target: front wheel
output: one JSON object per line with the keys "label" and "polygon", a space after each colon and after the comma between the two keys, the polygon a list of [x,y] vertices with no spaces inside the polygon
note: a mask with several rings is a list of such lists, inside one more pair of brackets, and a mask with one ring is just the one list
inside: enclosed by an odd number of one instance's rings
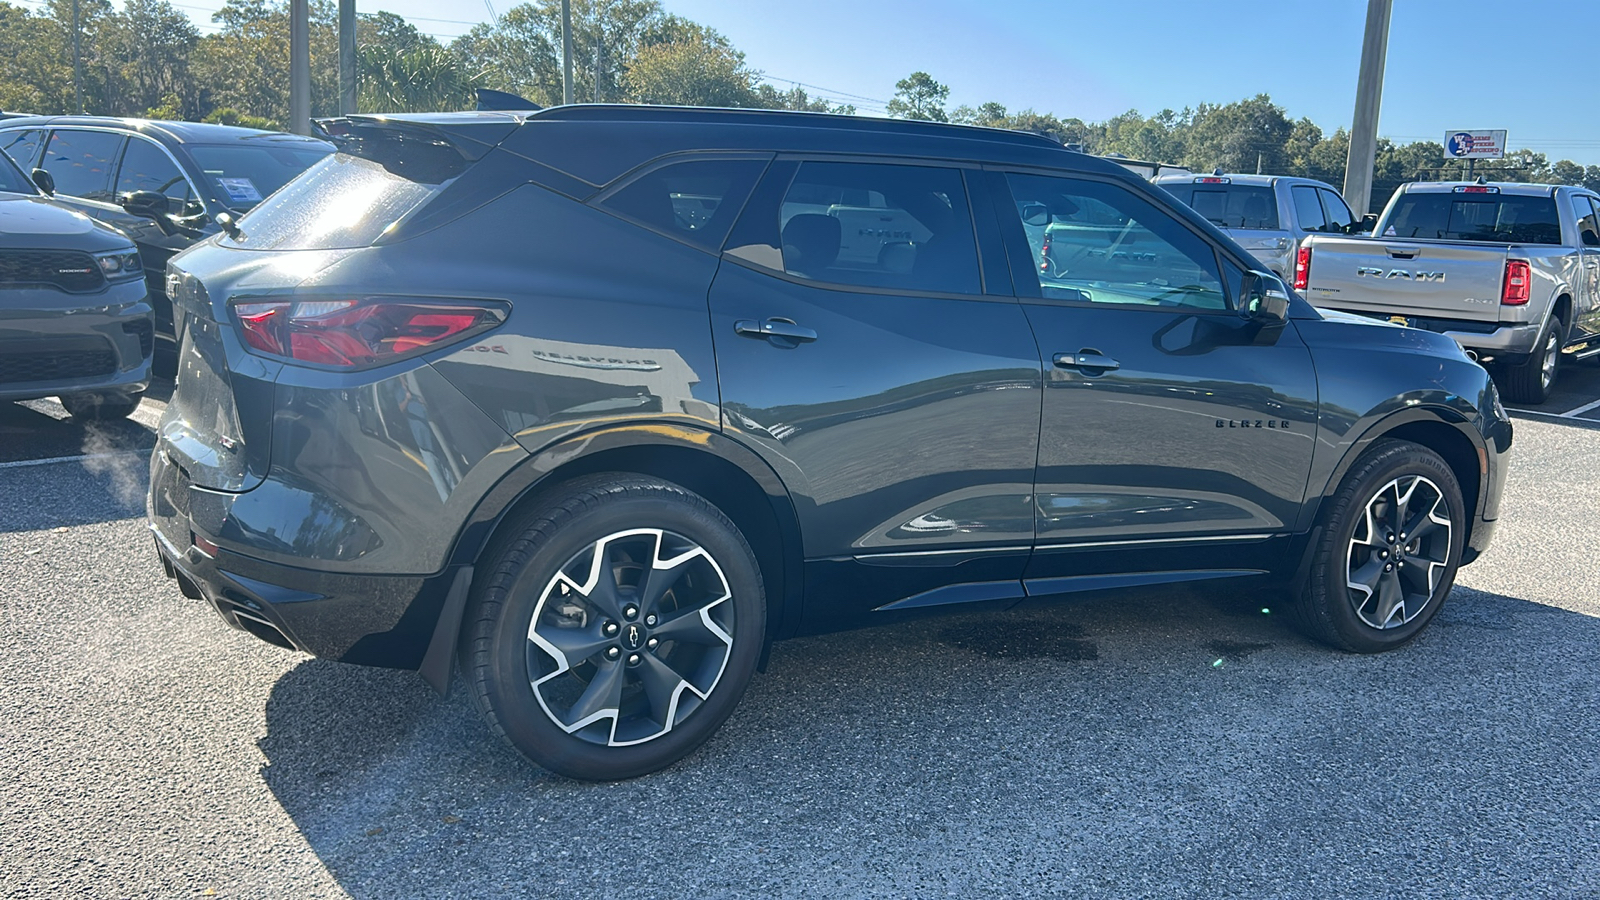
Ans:
{"label": "front wheel", "polygon": [[1438,613],[1452,587],[1461,556],[1467,522],[1460,487],[1452,470],[1435,452],[1414,443],[1386,439],[1372,446],[1356,463],[1330,501],[1329,515],[1314,551],[1309,581],[1299,592],[1298,617],[1312,637],[1337,648],[1366,653],[1395,649],[1415,638]]}
{"label": "front wheel", "polygon": [[675,485],[653,479],[614,474],[584,478],[564,486],[516,527],[516,535],[493,556],[464,622],[460,662],[487,722],[530,760],[558,774],[585,780],[619,780],[661,769],[698,749],[732,712],[753,674],[765,635],[765,596],[756,558],[734,524],[706,500]]}

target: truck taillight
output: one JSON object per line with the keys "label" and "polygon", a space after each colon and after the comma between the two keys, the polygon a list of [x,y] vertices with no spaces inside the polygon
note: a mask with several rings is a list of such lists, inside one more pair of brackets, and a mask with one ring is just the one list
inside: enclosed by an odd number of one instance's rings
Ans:
{"label": "truck taillight", "polygon": [[1508,260],[1505,269],[1501,301],[1503,305],[1523,305],[1529,301],[1531,289],[1531,270],[1528,262],[1519,260]]}
{"label": "truck taillight", "polygon": [[1311,263],[1312,248],[1308,246],[1298,248],[1296,259],[1293,286],[1297,290],[1307,290]]}
{"label": "truck taillight", "polygon": [[490,302],[396,298],[363,298],[359,299],[239,300],[231,304],[247,349],[259,355],[341,369],[366,368],[418,355],[480,334],[503,323],[507,312],[503,304]]}

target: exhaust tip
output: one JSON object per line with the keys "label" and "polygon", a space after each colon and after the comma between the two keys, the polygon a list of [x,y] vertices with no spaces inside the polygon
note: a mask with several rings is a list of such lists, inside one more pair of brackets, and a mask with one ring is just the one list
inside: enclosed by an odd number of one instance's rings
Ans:
{"label": "exhaust tip", "polygon": [[1476,351],[1469,349],[1463,349],[1468,359],[1474,362],[1479,362],[1479,356]]}

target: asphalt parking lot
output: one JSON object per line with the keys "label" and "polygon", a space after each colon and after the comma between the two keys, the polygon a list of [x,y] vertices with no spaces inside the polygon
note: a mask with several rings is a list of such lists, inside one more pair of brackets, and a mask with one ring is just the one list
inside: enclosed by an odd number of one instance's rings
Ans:
{"label": "asphalt parking lot", "polygon": [[162,392],[127,422],[82,428],[50,401],[0,406],[0,865],[0,895],[433,898],[495,895],[569,897],[1309,896],[1566,897],[1600,895],[1600,583],[1592,549],[1600,513],[1600,365],[1565,371],[1561,391],[1537,411],[1520,413],[1504,519],[1492,551],[1466,570],[1436,624],[1408,649],[1375,658],[1331,653],[1289,630],[1271,596],[1162,591],[1131,599],[1034,607],[998,616],[946,618],[781,644],[733,717],[702,751],[665,772],[616,785],[577,784],[544,774],[489,738],[461,689],[441,700],[414,675],[310,660],[232,631],[164,580],[141,523],[144,468]]}

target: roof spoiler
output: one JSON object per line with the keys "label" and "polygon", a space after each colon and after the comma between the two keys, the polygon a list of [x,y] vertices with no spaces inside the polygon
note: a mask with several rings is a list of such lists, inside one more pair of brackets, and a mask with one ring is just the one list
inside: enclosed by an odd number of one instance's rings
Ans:
{"label": "roof spoiler", "polygon": [[429,115],[401,115],[361,114],[312,120],[312,130],[315,136],[335,144],[342,152],[364,155],[355,148],[360,144],[386,143],[431,144],[452,149],[468,163],[479,160],[511,134],[523,122],[520,116],[464,113]]}

